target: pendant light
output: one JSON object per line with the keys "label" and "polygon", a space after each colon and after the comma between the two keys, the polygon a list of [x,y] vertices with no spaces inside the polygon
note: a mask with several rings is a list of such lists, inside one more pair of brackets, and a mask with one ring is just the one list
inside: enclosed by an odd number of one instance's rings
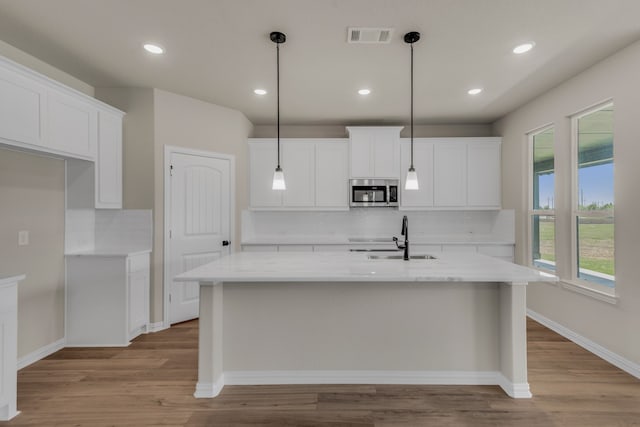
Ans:
{"label": "pendant light", "polygon": [[276,45],[277,73],[277,165],[273,177],[272,190],[286,190],[286,186],[283,172],[280,163],[280,117],[279,86],[280,77],[279,72],[279,45],[287,40],[284,33],[276,31],[270,33],[270,38]]}
{"label": "pendant light", "polygon": [[410,32],[404,35],[404,41],[410,44],[411,50],[411,119],[410,126],[411,138],[410,142],[411,146],[411,155],[410,166],[408,170],[405,182],[405,190],[418,190],[419,188],[417,173],[416,173],[413,162],[414,152],[414,126],[413,122],[414,118],[413,97],[413,76],[414,72],[413,57],[413,44],[420,39],[420,32]]}

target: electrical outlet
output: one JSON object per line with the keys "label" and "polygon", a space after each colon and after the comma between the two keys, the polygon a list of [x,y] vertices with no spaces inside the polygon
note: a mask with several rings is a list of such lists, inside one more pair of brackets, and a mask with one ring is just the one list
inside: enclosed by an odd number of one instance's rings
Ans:
{"label": "electrical outlet", "polygon": [[27,230],[23,230],[18,232],[18,245],[20,246],[24,246],[29,244],[29,231]]}

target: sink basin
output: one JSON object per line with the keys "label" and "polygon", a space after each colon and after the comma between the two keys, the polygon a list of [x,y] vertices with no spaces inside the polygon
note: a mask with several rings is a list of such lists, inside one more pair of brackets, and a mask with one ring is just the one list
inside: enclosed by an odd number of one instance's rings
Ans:
{"label": "sink basin", "polygon": [[[403,260],[403,255],[369,255],[367,259],[378,260]],[[431,255],[411,255],[409,258],[412,260],[432,260],[437,258]]]}

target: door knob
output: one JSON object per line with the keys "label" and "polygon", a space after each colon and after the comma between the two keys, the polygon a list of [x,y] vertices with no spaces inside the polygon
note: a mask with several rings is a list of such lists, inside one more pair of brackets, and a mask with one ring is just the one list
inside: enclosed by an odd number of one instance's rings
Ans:
{"label": "door knob", "polygon": [[223,240],[222,242],[222,246],[228,246],[230,245],[230,241],[226,240]]}

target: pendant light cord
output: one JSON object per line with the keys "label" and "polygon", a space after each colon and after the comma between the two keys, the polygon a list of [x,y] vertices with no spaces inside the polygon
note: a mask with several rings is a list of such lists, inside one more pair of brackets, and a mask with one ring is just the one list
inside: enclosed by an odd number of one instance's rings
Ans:
{"label": "pendant light cord", "polygon": [[414,130],[414,126],[413,122],[414,118],[413,93],[414,92],[413,83],[414,79],[413,77],[414,73],[413,56],[413,43],[411,43],[411,98],[410,96],[411,102],[411,111],[410,124],[411,130],[410,128],[411,136],[411,162],[410,169],[414,169],[413,159],[414,157],[414,149],[413,145],[414,133],[413,135]]}
{"label": "pendant light cord", "polygon": [[280,113],[279,90],[280,73],[279,72],[279,44],[281,43],[276,42],[277,52],[277,169],[280,169]]}

